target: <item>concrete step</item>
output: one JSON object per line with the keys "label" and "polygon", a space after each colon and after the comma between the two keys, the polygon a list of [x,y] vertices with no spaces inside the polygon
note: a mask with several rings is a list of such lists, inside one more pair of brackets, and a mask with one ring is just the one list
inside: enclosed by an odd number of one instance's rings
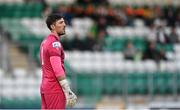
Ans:
{"label": "concrete step", "polygon": [[27,55],[26,55],[20,51],[16,45],[10,44],[9,47],[9,52],[10,62],[13,68],[27,68],[28,66],[28,59]]}
{"label": "concrete step", "polygon": [[96,110],[100,110],[104,109],[111,110],[125,110],[125,104],[122,98],[123,97],[118,97],[114,98],[110,97],[107,96],[106,98],[106,96],[102,98],[96,105]]}

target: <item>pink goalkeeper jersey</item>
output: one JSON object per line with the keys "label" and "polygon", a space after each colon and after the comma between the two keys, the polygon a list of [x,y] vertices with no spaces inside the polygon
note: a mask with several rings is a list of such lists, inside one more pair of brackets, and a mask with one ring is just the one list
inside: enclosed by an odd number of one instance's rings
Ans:
{"label": "pink goalkeeper jersey", "polygon": [[40,51],[40,55],[42,70],[42,77],[41,90],[40,88],[41,93],[61,93],[59,92],[63,90],[62,89],[57,79],[57,77],[61,75],[62,74],[55,73],[53,70],[53,68],[50,61],[50,57],[55,56],[59,56],[61,60],[61,65],[59,65],[59,68],[62,68],[63,72],[65,72],[64,65],[64,51],[59,39],[55,36],[56,35],[51,34],[46,38],[45,38],[41,44]]}

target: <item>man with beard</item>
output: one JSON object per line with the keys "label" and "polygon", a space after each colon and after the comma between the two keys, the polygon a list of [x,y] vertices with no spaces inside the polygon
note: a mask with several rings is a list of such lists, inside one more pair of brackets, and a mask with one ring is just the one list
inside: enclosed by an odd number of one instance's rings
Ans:
{"label": "man with beard", "polygon": [[47,26],[51,32],[42,42],[40,48],[40,55],[42,70],[42,81],[40,90],[41,94],[41,99],[42,103],[41,108],[44,109],[65,109],[66,106],[71,107],[73,107],[75,105],[77,98],[75,94],[71,91],[69,84],[66,78],[65,70],[64,65],[64,51],[62,46],[60,42],[60,38],[65,34],[65,29],[66,25],[64,20],[62,16],[59,14],[52,14],[47,17],[46,22]]}

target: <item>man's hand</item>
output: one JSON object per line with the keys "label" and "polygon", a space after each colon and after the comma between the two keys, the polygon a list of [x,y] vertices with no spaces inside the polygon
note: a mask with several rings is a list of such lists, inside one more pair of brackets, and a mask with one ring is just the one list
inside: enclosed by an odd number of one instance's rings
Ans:
{"label": "man's hand", "polygon": [[59,81],[61,86],[62,86],[62,88],[64,92],[66,99],[66,106],[71,107],[72,107],[76,104],[77,100],[77,96],[72,92],[69,86],[69,84],[67,80],[66,79],[62,79],[64,80]]}
{"label": "man's hand", "polygon": [[72,107],[76,104],[77,100],[77,97],[71,90],[69,91],[66,93],[65,92],[66,100],[66,104],[68,107]]}

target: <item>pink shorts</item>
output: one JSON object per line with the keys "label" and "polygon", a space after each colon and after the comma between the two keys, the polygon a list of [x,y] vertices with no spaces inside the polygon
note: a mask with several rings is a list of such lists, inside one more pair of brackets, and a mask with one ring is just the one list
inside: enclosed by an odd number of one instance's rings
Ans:
{"label": "pink shorts", "polygon": [[42,102],[41,109],[62,109],[60,110],[65,109],[66,101],[65,95],[61,93],[55,93],[53,94],[41,94],[41,102],[42,100],[41,104]]}

